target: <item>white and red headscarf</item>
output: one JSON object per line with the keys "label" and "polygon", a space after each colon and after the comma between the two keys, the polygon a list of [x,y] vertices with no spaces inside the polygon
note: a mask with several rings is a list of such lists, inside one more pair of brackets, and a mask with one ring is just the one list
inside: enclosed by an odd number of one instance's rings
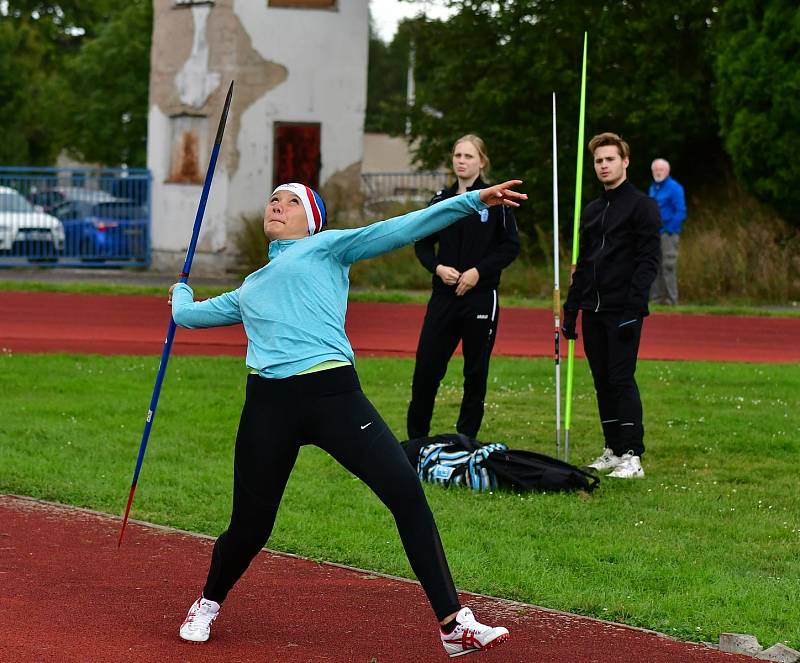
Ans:
{"label": "white and red headscarf", "polygon": [[326,223],[326,209],[323,201],[320,195],[308,186],[300,183],[288,183],[277,186],[271,195],[273,195],[279,191],[288,191],[298,196],[302,203],[305,211],[308,225],[309,235],[313,235],[322,230]]}

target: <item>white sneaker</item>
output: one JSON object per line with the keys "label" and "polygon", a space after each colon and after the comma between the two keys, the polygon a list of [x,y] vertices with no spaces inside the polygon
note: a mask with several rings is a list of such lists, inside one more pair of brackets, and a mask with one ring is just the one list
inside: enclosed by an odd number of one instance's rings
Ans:
{"label": "white sneaker", "polygon": [[635,478],[642,478],[645,476],[644,471],[641,465],[640,457],[634,455],[631,450],[621,457],[621,461],[613,471],[607,476],[610,478],[620,478],[624,479]]}
{"label": "white sneaker", "polygon": [[198,643],[207,641],[210,636],[211,625],[218,615],[220,609],[220,605],[213,601],[205,599],[201,596],[192,605],[185,619],[180,628],[180,637],[185,640]]}
{"label": "white sneaker", "polygon": [[616,468],[622,461],[622,457],[616,456],[610,448],[605,448],[602,454],[586,467],[597,471],[602,471]]}
{"label": "white sneaker", "polygon": [[440,636],[445,650],[450,657],[456,657],[483,650],[492,648],[508,639],[509,635],[508,630],[503,627],[491,627],[480,623],[476,621],[471,610],[464,606],[456,615],[457,626],[450,634],[446,634],[440,630]]}

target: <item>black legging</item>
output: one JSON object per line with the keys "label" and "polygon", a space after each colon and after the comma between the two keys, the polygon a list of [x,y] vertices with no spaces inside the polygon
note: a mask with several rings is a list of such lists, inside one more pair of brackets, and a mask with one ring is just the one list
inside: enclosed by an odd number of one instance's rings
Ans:
{"label": "black legging", "polygon": [[229,527],[216,541],[203,596],[220,604],[269,538],[286,484],[302,444],[312,443],[326,451],[347,469],[367,484],[392,513],[412,569],[421,583],[439,621],[461,609],[434,519],[417,476],[397,440],[374,407],[362,392],[355,370],[351,367],[342,367],[278,380],[263,379],[255,374],[248,377],[246,399],[239,426],[235,448],[233,508]]}
{"label": "black legging", "polygon": [[483,418],[490,359],[496,336],[499,314],[497,290],[468,292],[462,298],[450,293],[433,293],[429,301],[418,344],[415,367],[412,382],[412,392],[407,415],[407,434],[410,439],[428,436],[437,392],[446,373],[448,364],[460,340],[462,344],[464,384],[461,406],[455,431],[473,438],[477,437]]}
{"label": "black legging", "polygon": [[638,457],[645,452],[642,402],[635,378],[636,366],[643,322],[632,326],[628,337],[620,339],[620,312],[606,312],[596,313],[584,310],[582,316],[583,345],[593,378],[597,398],[598,408],[606,446],[619,456],[631,451]]}

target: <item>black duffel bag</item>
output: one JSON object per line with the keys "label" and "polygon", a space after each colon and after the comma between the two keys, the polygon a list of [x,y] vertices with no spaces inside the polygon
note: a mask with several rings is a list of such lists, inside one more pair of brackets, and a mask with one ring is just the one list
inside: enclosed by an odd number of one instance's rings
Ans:
{"label": "black duffel bag", "polygon": [[486,490],[500,487],[519,492],[544,491],[593,491],[599,483],[598,477],[570,464],[543,454],[522,450],[512,450],[502,443],[485,444],[461,434],[443,434],[430,437],[412,439],[401,443],[410,462],[417,472],[421,480],[446,486],[455,485],[465,485],[477,490]]}

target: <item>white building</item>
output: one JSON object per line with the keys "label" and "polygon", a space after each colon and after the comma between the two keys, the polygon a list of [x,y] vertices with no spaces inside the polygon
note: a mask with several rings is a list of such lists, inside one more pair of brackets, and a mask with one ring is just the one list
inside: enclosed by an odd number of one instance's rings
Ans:
{"label": "white building", "polygon": [[277,182],[300,180],[319,187],[333,213],[343,191],[358,192],[362,157],[368,50],[368,0],[155,0],[150,87],[148,139],[148,166],[153,174],[152,229],[153,269],[179,272],[188,246],[217,125],[230,81],[235,80],[234,96],[192,269],[193,274],[219,274],[230,268],[236,255],[235,236],[240,232],[242,215],[262,214],[267,196]]}

